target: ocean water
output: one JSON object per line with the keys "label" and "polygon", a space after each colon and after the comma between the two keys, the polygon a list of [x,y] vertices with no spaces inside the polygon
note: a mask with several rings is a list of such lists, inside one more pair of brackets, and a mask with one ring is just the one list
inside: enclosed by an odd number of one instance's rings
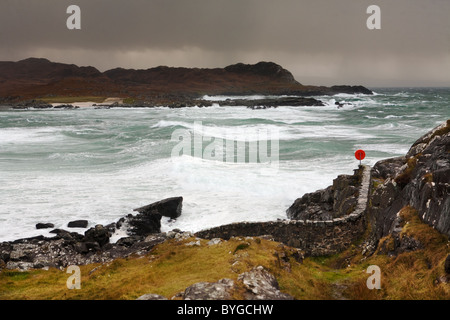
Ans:
{"label": "ocean water", "polygon": [[[166,231],[176,228],[193,232],[206,228],[238,221],[262,221],[286,218],[285,210],[301,195],[329,186],[337,175],[352,173],[359,163],[353,155],[358,148],[366,151],[365,164],[374,165],[378,160],[405,154],[413,142],[432,128],[450,118],[450,89],[440,88],[377,88],[374,96],[341,94],[333,97],[317,97],[328,104],[324,107],[284,107],[256,110],[240,107],[215,106],[207,108],[96,109],[92,107],[85,107],[75,110],[20,110],[0,112],[0,242],[43,234],[48,237],[50,229],[36,230],[35,223],[50,222],[57,228],[67,229],[67,222],[78,219],[89,220],[88,228],[97,224],[109,224],[130,213],[134,214],[133,209],[171,196],[184,196],[182,216],[172,222],[163,217],[161,230]],[[230,141],[237,149],[228,149],[228,154],[235,153],[235,157],[227,158],[225,144]],[[208,146],[223,141],[224,148],[216,148],[212,154]],[[231,97],[204,97],[211,100],[224,100]],[[251,158],[250,150],[256,151],[261,158]],[[347,104],[340,108],[335,105],[336,101]],[[69,229],[82,233],[86,229]],[[248,99],[260,98],[249,95]]]}

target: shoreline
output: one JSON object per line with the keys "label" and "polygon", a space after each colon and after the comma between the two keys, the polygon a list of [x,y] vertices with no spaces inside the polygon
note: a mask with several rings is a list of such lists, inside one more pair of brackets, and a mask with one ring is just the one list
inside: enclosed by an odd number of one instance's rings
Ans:
{"label": "shoreline", "polygon": [[[252,109],[258,109],[275,108],[284,106],[295,107],[322,107],[327,105],[324,102],[313,97],[295,96],[290,96],[282,95],[278,96],[270,95],[265,96],[257,95],[258,99],[249,99],[250,95],[242,95],[241,99],[239,95],[232,98],[220,99],[205,98],[195,99],[184,99],[168,101],[148,101],[125,103],[125,98],[107,98],[101,103],[90,101],[74,102],[70,103],[62,102],[55,102],[49,103],[37,100],[33,100],[15,104],[0,104],[0,111],[11,110],[31,110],[62,109],[67,110],[89,108],[100,109],[123,108],[155,108],[162,107],[170,108],[211,107],[217,105],[221,107],[246,107]],[[335,105],[338,109],[349,105],[352,105],[348,103],[342,103],[336,100]]]}
{"label": "shoreline", "polygon": [[[367,244],[368,250],[373,250],[375,242],[395,230],[390,224],[397,224],[396,219],[389,216],[403,208],[414,205],[427,213],[432,207],[435,211],[429,218],[422,214],[425,223],[432,225],[443,234],[450,234],[450,220],[445,215],[445,206],[439,205],[447,200],[439,190],[444,187],[450,170],[444,171],[439,169],[442,165],[440,158],[450,138],[450,119],[417,140],[411,147],[406,156],[378,161],[373,167],[362,166],[357,169],[352,176],[341,175],[334,179],[332,187],[307,194],[296,200],[287,211],[286,219],[279,221],[253,222],[239,222],[212,228],[208,228],[194,234],[176,229],[165,233],[161,233],[161,220],[163,216],[172,219],[178,218],[182,212],[183,197],[167,198],[134,210],[137,214],[129,214],[108,225],[97,225],[86,230],[84,235],[62,229],[55,229],[50,232],[57,235],[51,238],[40,236],[0,243],[4,253],[18,249],[16,245],[23,246],[19,255],[2,254],[3,258],[19,267],[22,261],[27,268],[32,264],[42,265],[42,247],[46,247],[45,243],[59,242],[67,252],[57,256],[60,262],[64,264],[68,256],[74,255],[79,263],[82,259],[96,257],[100,260],[130,252],[124,248],[139,248],[148,242],[161,241],[169,234],[184,233],[206,239],[269,235],[276,240],[291,246],[302,249],[309,255],[317,255],[313,250],[318,250],[318,255],[334,254],[343,250],[363,234],[368,220],[377,227],[373,228]],[[436,182],[429,185],[430,190],[424,194],[436,193],[436,200],[423,201],[419,180],[423,178],[423,172],[431,172]],[[127,235],[119,239],[114,243],[110,243],[111,236],[121,230]],[[73,226],[86,228],[88,224],[87,220],[73,222]],[[410,171],[411,159],[416,159],[416,171]],[[426,149],[432,156],[423,156]],[[329,199],[334,199],[332,204],[330,212]],[[323,213],[318,214],[318,207],[322,207]],[[43,259],[53,265],[49,257]],[[382,200],[385,196],[390,200]],[[27,245],[34,244],[31,249]],[[50,223],[48,228],[54,227]],[[33,252],[25,253],[29,249]]]}

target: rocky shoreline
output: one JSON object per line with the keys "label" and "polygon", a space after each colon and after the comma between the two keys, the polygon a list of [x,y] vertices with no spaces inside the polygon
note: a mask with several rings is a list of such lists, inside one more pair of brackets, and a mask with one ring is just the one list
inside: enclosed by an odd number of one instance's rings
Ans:
{"label": "rocky shoreline", "polygon": [[[109,103],[93,104],[92,106],[96,109],[129,108],[152,108],[156,107],[179,108],[204,107],[211,107],[215,105],[221,106],[240,107],[246,107],[252,109],[257,109],[276,108],[282,106],[298,107],[313,106],[319,107],[325,105],[322,101],[311,97],[282,97],[258,99],[228,99],[223,101],[217,100],[218,101],[211,100],[183,98],[166,101],[159,101],[155,100],[127,103],[117,103],[119,102]],[[51,109],[56,110],[73,110],[83,108],[72,104],[59,104],[55,105],[37,100],[31,100],[14,104],[8,104],[0,105],[0,110],[47,110]],[[344,106],[344,103],[336,102],[335,105],[339,108]]]}
{"label": "rocky shoreline", "polygon": [[[209,239],[252,236],[269,238],[303,250],[304,255],[325,255],[341,251],[360,238],[370,223],[370,235],[364,240],[361,248],[369,254],[373,252],[381,238],[391,235],[397,239],[391,253],[421,248],[420,240],[398,236],[401,228],[398,212],[408,206],[415,209],[421,219],[444,235],[450,236],[450,120],[425,135],[415,142],[406,156],[378,162],[373,168],[361,167],[351,176],[338,176],[331,187],[308,194],[296,200],[288,210],[286,220],[255,223],[243,222],[200,231],[195,234],[178,230],[162,233],[160,220],[163,215],[176,220],[182,213],[183,196],[168,198],[137,209],[135,215],[130,214],[109,225],[97,225],[87,230],[84,235],[60,229],[51,230],[56,235],[50,238],[42,236],[0,243],[0,269],[64,268],[70,265],[80,265],[106,262],[136,254],[141,255],[148,253],[156,245],[173,238],[182,239],[193,237]],[[109,242],[111,237],[118,230],[125,232],[126,236],[113,243]],[[87,227],[87,221],[73,221],[68,227]],[[52,223],[42,222],[35,228],[53,228]]]}

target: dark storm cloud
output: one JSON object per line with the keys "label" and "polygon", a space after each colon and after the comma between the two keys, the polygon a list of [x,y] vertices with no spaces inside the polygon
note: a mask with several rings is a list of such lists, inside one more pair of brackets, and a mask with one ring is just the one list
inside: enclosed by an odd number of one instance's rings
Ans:
{"label": "dark storm cloud", "polygon": [[[424,82],[440,84],[450,83],[450,2],[446,0],[370,0],[317,0],[313,1],[287,0],[131,0],[124,1],[98,0],[41,0],[37,1],[13,0],[3,0],[0,5],[0,37],[1,43],[0,60],[18,60],[33,55],[40,55],[58,61],[97,66],[100,70],[117,66],[143,68],[162,64],[179,66],[218,67],[241,61],[251,63],[261,60],[272,60],[291,70],[299,81],[308,83],[312,81],[337,82],[366,82],[371,85],[385,82],[416,83]],[[366,26],[367,15],[366,10],[371,3],[381,6],[382,30],[369,31]],[[66,9],[71,3],[81,7],[81,30],[67,30],[66,25]]]}

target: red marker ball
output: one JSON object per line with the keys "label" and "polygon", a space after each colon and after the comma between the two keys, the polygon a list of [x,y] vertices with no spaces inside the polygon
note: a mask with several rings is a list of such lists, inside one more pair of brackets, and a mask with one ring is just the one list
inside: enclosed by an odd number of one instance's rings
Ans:
{"label": "red marker ball", "polygon": [[362,160],[365,158],[365,152],[362,150],[360,149],[356,151],[355,154],[356,159],[361,161]]}

